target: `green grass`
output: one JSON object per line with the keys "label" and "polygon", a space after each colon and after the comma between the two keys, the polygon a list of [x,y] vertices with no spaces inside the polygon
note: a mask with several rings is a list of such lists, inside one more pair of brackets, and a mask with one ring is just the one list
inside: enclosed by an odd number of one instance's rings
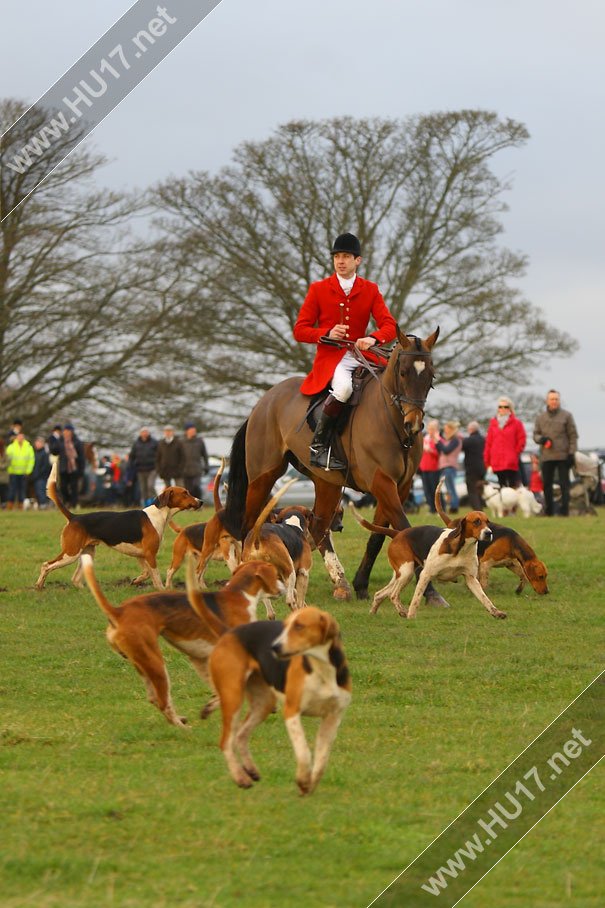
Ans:
{"label": "green grass", "polygon": [[[189,732],[172,727],[148,703],[136,672],[106,646],[104,618],[88,593],[70,586],[71,567],[50,575],[43,593],[33,589],[41,561],[57,553],[62,518],[56,513],[0,513],[0,703],[0,902],[1,908],[119,906],[126,908],[263,908],[267,906],[347,906],[364,908],[603,668],[603,513],[597,518],[510,520],[549,565],[550,596],[540,598],[529,588],[520,598],[513,595],[517,580],[508,571],[493,571],[490,592],[496,605],[508,612],[508,621],[494,621],[461,583],[439,586],[452,605],[449,610],[421,608],[415,623],[401,620],[388,602],[372,617],[365,602],[336,603],[318,559],[311,578],[309,601],[329,609],[340,621],[354,685],[353,700],[336,741],[326,775],[314,796],[300,799],[295,790],[293,754],[280,715],[271,716],[255,733],[252,748],[264,779],[250,791],[241,791],[229,780],[218,746],[219,715],[203,723],[196,717],[208,694],[184,658],[166,648],[176,708],[192,720]],[[605,885],[602,842],[605,795],[602,767],[595,768],[463,901],[466,908],[602,908]],[[136,574],[136,561],[100,548],[96,562],[100,582],[114,603],[132,594],[126,582]],[[351,578],[365,544],[366,533],[348,518],[337,548]],[[383,550],[371,581],[372,592],[391,576]],[[160,563],[165,576],[173,537],[168,532]],[[216,564],[210,577],[226,576],[226,568]]]}

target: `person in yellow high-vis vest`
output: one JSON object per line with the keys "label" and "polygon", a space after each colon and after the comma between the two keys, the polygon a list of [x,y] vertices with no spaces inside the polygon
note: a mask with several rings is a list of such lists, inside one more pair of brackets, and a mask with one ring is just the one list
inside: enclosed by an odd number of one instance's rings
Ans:
{"label": "person in yellow high-vis vest", "polygon": [[13,508],[22,509],[24,500],[26,496],[28,478],[34,469],[35,456],[33,448],[22,432],[18,433],[6,449],[6,455],[8,459],[8,468],[9,484],[7,509]]}

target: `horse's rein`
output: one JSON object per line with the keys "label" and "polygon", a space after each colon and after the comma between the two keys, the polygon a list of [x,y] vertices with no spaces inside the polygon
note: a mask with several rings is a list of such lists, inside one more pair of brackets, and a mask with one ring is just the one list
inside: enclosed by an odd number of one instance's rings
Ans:
{"label": "horse's rein", "polygon": [[[381,394],[389,420],[402,448],[407,451],[414,442],[411,436],[404,440],[400,436],[398,428],[391,416],[385,395],[385,391],[376,369],[356,345],[354,341],[333,339],[326,335],[320,338],[320,342],[342,349],[347,349],[359,363],[380,384]],[[405,419],[406,413],[401,404],[412,404],[414,408],[420,409],[424,417],[426,402],[426,396],[423,400],[410,398],[401,393],[399,389],[399,370],[396,368],[396,393],[389,395],[391,404],[397,407],[401,416]],[[381,345],[375,345],[367,349],[387,361],[391,358],[392,349]],[[401,349],[397,355],[397,363],[402,356],[411,355],[417,358],[428,358],[432,355],[429,351],[415,350],[405,350]],[[407,335],[415,338],[415,335]]]}

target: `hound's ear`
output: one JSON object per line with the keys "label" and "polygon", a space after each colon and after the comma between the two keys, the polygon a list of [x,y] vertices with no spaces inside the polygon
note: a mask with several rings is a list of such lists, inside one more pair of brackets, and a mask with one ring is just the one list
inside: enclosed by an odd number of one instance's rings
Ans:
{"label": "hound's ear", "polygon": [[325,643],[329,640],[335,639],[339,633],[339,627],[336,621],[332,616],[325,612],[323,612],[320,617],[320,625],[322,629],[322,643]]}
{"label": "hound's ear", "polygon": [[466,536],[466,518],[462,518],[459,525],[450,533],[445,537],[441,545],[439,553],[444,554],[458,555],[464,543]]}

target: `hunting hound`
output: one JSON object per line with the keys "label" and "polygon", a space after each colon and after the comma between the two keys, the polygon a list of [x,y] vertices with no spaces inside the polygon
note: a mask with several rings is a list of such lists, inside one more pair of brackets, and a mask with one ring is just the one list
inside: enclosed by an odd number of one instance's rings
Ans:
{"label": "hunting hound", "polygon": [[[48,573],[77,561],[84,550],[93,556],[97,545],[102,543],[124,554],[137,558],[143,572],[131,582],[138,585],[150,576],[156,589],[164,589],[157,565],[157,556],[166,525],[173,515],[182,510],[196,510],[202,507],[202,501],[193,496],[182,487],[175,486],[167,487],[147,508],[122,511],[99,511],[75,515],[68,510],[59,496],[56,483],[57,465],[55,461],[48,479],[46,493],[68,521],[61,534],[61,552],[56,558],[43,563],[35,588],[42,589]],[[79,563],[71,581],[77,586],[81,586],[81,566]]]}
{"label": "hunting hound", "polygon": [[223,457],[214,481],[213,492],[215,513],[207,523],[194,524],[180,529],[174,524],[170,525],[178,534],[173,546],[172,559],[166,575],[166,587],[171,589],[173,576],[180,566],[186,554],[190,552],[196,556],[197,562],[198,581],[201,589],[206,589],[204,575],[210,560],[224,561],[232,574],[241,561],[241,543],[237,537],[236,527],[228,527],[226,514],[219,497],[220,480],[226,463]]}
{"label": "hunting hound", "polygon": [[[437,579],[451,581],[462,575],[469,589],[493,617],[505,618],[507,614],[495,608],[478,581],[478,563],[477,546],[479,541],[490,541],[492,537],[486,514],[480,511],[472,511],[461,519],[455,529],[442,529],[432,525],[411,527],[400,531],[375,525],[364,520],[353,507],[353,514],[361,525],[372,532],[390,536],[392,540],[388,549],[388,558],[394,573],[388,585],[375,593],[370,612],[376,613],[382,601],[388,596],[400,615],[409,619],[414,617],[423,594],[430,581]],[[414,594],[407,612],[400,603],[400,594],[413,577],[417,568],[421,568]]]}
{"label": "hunting hound", "polygon": [[[478,580],[485,591],[488,587],[490,569],[494,567],[507,567],[520,579],[515,594],[521,594],[527,580],[536,592],[542,595],[548,593],[546,565],[537,557],[535,551],[523,537],[511,528],[490,522],[488,526],[492,532],[492,541],[478,543],[479,569]],[[435,496],[435,508],[447,527],[456,527],[458,520],[453,520],[442,510],[440,491],[443,480],[440,480]]]}
{"label": "hunting hound", "polygon": [[[109,644],[116,652],[129,660],[145,682],[149,701],[159,709],[171,725],[184,726],[187,720],[176,713],[171,698],[169,677],[159,644],[159,636],[188,657],[194,669],[201,678],[208,682],[208,658],[215,643],[228,629],[256,620],[256,607],[261,596],[277,596],[282,589],[273,566],[263,562],[250,562],[239,567],[222,590],[215,593],[203,593],[192,586],[193,580],[189,576],[187,594],[171,591],[145,594],[130,598],[117,607],[111,604],[102,591],[95,576],[92,557],[85,552],[81,557],[84,576],[91,593],[110,622],[106,632]],[[195,574],[192,565],[189,573]]]}
{"label": "hunting hound", "polygon": [[[286,508],[279,512],[272,522],[265,522],[281,497],[292,483],[296,482],[295,478],[285,483],[269,501],[258,517],[253,527],[247,535],[243,546],[242,561],[253,560],[265,560],[275,565],[279,576],[286,588],[286,600],[291,610],[304,607],[312,562],[312,551],[310,543],[309,525],[312,515],[309,509],[297,506]],[[275,617],[271,605],[266,603],[268,617]]]}
{"label": "hunting hound", "polygon": [[[249,751],[248,743],[252,732],[274,709],[278,701],[284,703],[284,720],[296,757],[296,781],[301,795],[312,793],[323,775],[342,716],[351,699],[351,681],[337,623],[331,615],[312,606],[289,614],[285,622],[261,621],[235,629],[221,636],[212,652],[209,663],[212,684],[219,698],[222,715],[221,745],[230,775],[239,787],[248,788],[261,777]],[[303,715],[317,716],[321,719],[312,756],[301,719]],[[250,711],[241,725],[240,712],[245,697],[249,699]]]}

